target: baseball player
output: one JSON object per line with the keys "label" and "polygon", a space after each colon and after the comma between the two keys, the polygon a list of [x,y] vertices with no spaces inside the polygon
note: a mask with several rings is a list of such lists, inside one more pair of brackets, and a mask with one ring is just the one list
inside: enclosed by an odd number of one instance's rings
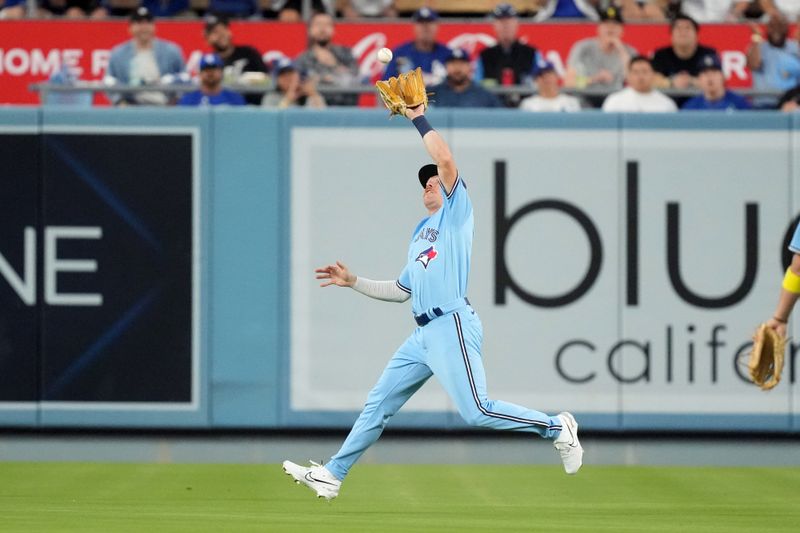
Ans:
{"label": "baseball player", "polygon": [[788,247],[793,254],[791,262],[785,273],[779,298],[778,303],[771,319],[766,322],[767,326],[773,329],[782,337],[786,336],[788,320],[797,300],[800,295],[800,224],[795,231]]}
{"label": "baseball player", "polygon": [[285,472],[326,499],[335,498],[348,472],[364,451],[378,439],[388,421],[431,376],[435,374],[463,417],[470,425],[534,433],[553,440],[568,474],[576,474],[582,465],[583,450],[577,436],[578,424],[568,411],[552,416],[511,403],[489,399],[481,353],[482,324],[466,297],[474,227],[472,203],[448,146],[426,119],[422,105],[405,112],[419,132],[425,147],[435,163],[422,166],[417,175],[424,190],[422,198],[429,215],[416,226],[408,250],[408,261],[397,280],[375,281],[354,275],[341,261],[315,270],[322,287],[333,285],[351,288],[370,297],[390,302],[404,302],[410,298],[417,327],[395,353],[369,395],[365,406],[339,451],[324,466],[312,462],[309,468],[287,461],[282,462]]}

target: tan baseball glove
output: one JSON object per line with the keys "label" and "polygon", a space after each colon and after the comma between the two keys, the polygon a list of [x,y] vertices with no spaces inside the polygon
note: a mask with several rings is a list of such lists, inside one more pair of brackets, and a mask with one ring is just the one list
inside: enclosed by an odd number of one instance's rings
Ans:
{"label": "tan baseball glove", "polygon": [[385,80],[377,81],[376,86],[380,96],[386,106],[391,111],[390,116],[397,115],[405,116],[406,109],[416,107],[422,104],[426,110],[428,106],[428,94],[425,87],[421,70],[418,66],[416,69]]}
{"label": "tan baseball glove", "polygon": [[784,358],[786,338],[781,336],[774,330],[763,323],[758,328],[753,336],[753,345],[748,364],[749,373],[753,382],[765,391],[773,388],[779,383],[784,364]]}

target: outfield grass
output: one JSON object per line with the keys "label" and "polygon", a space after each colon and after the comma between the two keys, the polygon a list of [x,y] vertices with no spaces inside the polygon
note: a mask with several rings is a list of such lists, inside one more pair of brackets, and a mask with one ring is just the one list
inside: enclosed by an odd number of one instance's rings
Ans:
{"label": "outfield grass", "polygon": [[248,531],[393,532],[441,531],[666,532],[754,532],[799,531],[800,527],[800,468],[586,467],[572,478],[551,466],[441,466],[358,465],[351,473],[338,499],[328,502],[316,498],[309,489],[293,484],[278,465],[220,465],[57,463],[0,463],[0,532],[27,532],[73,531],[90,532]]}

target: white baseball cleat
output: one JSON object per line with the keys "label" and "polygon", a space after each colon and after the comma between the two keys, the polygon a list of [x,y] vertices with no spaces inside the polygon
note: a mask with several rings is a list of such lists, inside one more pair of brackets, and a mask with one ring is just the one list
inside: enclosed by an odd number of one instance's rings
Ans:
{"label": "white baseball cleat", "polygon": [[324,498],[330,500],[338,496],[341,481],[337,479],[323,466],[313,461],[309,461],[312,466],[308,467],[301,466],[287,460],[283,462],[283,468],[286,474],[292,476],[296,483],[305,485],[315,491],[318,497]]}
{"label": "white baseball cleat", "polygon": [[558,415],[562,422],[562,430],[559,436],[554,442],[554,446],[559,452],[565,470],[567,474],[576,474],[582,465],[583,449],[578,438],[578,425],[573,415],[568,412],[563,412]]}

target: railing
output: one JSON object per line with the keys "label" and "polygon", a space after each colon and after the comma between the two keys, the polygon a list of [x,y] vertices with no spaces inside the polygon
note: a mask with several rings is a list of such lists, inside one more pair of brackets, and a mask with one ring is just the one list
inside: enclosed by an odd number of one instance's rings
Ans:
{"label": "railing", "polygon": [[[194,84],[160,84],[138,85],[118,85],[108,86],[100,82],[86,81],[69,85],[48,83],[38,83],[29,85],[31,90],[39,93],[41,102],[46,102],[50,93],[82,93],[131,94],[143,92],[160,92],[176,94],[181,94],[197,90],[198,86]],[[371,85],[363,85],[344,87],[321,85],[317,88],[321,95],[362,94],[375,93],[375,87]],[[494,86],[486,87],[489,91],[499,95],[513,95],[528,96],[538,93],[534,87],[525,85],[514,85],[510,86]],[[562,92],[576,96],[595,99],[604,97],[613,92],[603,89],[575,89],[563,88]],[[785,92],[774,90],[762,90],[749,88],[733,89],[739,94],[744,96],[767,97],[779,97]],[[262,94],[272,91],[271,87],[232,84],[225,87],[243,94]],[[700,94],[700,90],[665,89],[660,92],[672,97],[690,97]]]}

